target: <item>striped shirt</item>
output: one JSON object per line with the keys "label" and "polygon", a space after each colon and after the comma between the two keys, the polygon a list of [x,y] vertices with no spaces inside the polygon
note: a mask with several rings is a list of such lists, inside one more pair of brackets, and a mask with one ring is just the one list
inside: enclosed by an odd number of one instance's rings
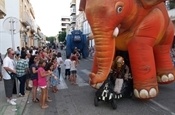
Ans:
{"label": "striped shirt", "polygon": [[24,59],[21,59],[17,61],[16,70],[18,77],[21,77],[26,74],[26,70],[29,68],[28,61]]}

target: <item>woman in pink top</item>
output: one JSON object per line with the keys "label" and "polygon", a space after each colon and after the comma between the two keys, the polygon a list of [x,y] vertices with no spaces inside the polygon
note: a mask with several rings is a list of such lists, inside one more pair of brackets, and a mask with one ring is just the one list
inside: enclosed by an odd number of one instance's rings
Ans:
{"label": "woman in pink top", "polygon": [[41,99],[40,104],[42,109],[43,107],[43,109],[48,107],[48,105],[44,102],[46,102],[48,93],[47,86],[47,81],[46,77],[52,74],[52,72],[46,72],[44,69],[45,65],[46,67],[46,62],[44,60],[40,60],[38,64],[38,68],[39,66],[38,71],[38,85],[41,89],[41,94],[40,101]]}

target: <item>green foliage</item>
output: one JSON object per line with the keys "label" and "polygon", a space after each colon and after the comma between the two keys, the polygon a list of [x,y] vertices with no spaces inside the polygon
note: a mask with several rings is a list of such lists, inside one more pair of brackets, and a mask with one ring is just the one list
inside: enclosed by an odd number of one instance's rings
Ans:
{"label": "green foliage", "polygon": [[51,36],[50,37],[46,37],[46,40],[49,41],[51,42],[49,43],[53,43],[55,39],[55,37]]}
{"label": "green foliage", "polygon": [[63,31],[59,33],[58,38],[59,42],[64,42],[65,41],[66,33],[67,32]]}
{"label": "green foliage", "polygon": [[175,7],[175,1],[173,0],[168,1],[171,3],[169,5],[170,9],[174,9]]}

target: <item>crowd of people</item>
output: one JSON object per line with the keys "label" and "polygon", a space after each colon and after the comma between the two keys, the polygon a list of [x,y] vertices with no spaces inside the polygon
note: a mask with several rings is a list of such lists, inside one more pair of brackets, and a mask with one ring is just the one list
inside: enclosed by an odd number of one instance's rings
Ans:
{"label": "crowd of people", "polygon": [[[2,66],[2,74],[0,74],[0,75],[3,79],[4,82],[5,94],[7,98],[7,102],[11,104],[12,105],[16,105],[16,99],[12,99],[15,84],[15,80],[16,78],[19,82],[19,92],[18,96],[24,96],[26,90],[32,90],[32,101],[36,103],[40,103],[41,108],[46,108],[49,106],[45,103],[53,101],[49,98],[48,90],[51,88],[52,93],[56,93],[58,90],[58,84],[60,84],[61,68],[62,65],[66,66],[65,67],[65,74],[64,78],[69,80],[72,84],[76,84],[77,70],[78,59],[77,55],[73,53],[70,57],[66,57],[66,58],[67,59],[63,60],[61,52],[58,52],[58,50],[46,47],[40,47],[38,48],[34,47],[26,48],[22,47],[21,50],[18,46],[16,51],[15,51],[11,48],[7,48],[7,53],[4,58],[3,60],[1,57],[0,63]],[[40,94],[37,94],[39,88],[40,92],[41,90],[40,99],[38,98]],[[32,81],[32,88],[31,86],[30,81]],[[14,76],[16,77],[14,80]]]}

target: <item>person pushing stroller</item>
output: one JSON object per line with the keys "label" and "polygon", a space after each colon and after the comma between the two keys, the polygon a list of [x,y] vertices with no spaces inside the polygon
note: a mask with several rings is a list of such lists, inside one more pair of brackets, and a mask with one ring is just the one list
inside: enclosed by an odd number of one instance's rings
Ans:
{"label": "person pushing stroller", "polygon": [[124,58],[120,56],[117,56],[114,61],[112,65],[111,70],[107,78],[102,85],[96,92],[96,94],[94,100],[94,105],[96,106],[98,105],[98,101],[106,101],[111,102],[113,109],[116,109],[116,101],[114,100],[124,97],[128,97],[132,96],[132,89],[133,91],[132,84],[132,78],[130,73],[129,68],[125,63]]}
{"label": "person pushing stroller", "polygon": [[122,97],[130,97],[132,94],[133,87],[132,83],[132,79],[129,67],[127,66],[129,65],[126,65],[123,57],[119,56],[117,56],[114,61],[112,67],[111,66],[110,78],[114,85],[114,92],[117,94],[121,94]]}

